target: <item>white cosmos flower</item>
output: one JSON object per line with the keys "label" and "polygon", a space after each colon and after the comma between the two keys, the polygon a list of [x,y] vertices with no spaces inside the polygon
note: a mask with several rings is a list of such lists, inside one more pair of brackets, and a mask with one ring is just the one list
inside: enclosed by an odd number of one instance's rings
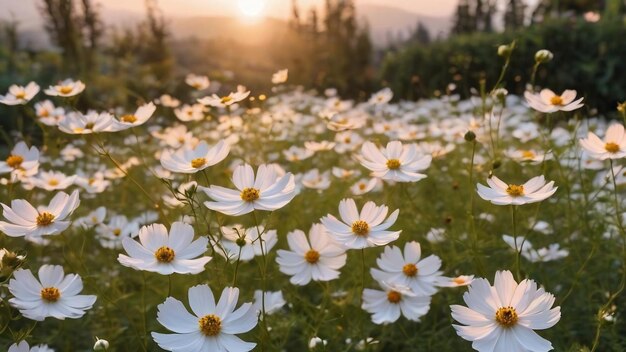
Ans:
{"label": "white cosmos flower", "polygon": [[209,87],[210,85],[210,81],[208,77],[202,75],[188,74],[185,79],[185,83],[190,86],[197,90],[203,90]]}
{"label": "white cosmos flower", "polygon": [[264,292],[260,290],[255,290],[254,295],[254,300],[253,305],[257,312],[257,314],[262,311],[263,305],[265,306],[265,314],[270,315],[280,310],[286,303],[283,296],[282,291],[270,292]]}
{"label": "white cosmos flower", "polygon": [[470,285],[473,281],[475,275],[462,275],[455,277],[449,277],[441,276],[437,281],[437,285],[441,287],[457,287]]}
{"label": "white cosmos flower", "polygon": [[345,253],[345,249],[331,239],[323,225],[319,224],[314,224],[309,231],[309,238],[300,230],[295,230],[287,234],[287,238],[290,250],[278,250],[278,256],[276,260],[279,265],[281,272],[291,276],[290,282],[295,285],[305,285],[312,281],[330,281],[338,278],[340,274],[339,270],[345,265],[347,256]]}
{"label": "white cosmos flower", "polygon": [[366,179],[367,178],[362,178],[349,188],[353,195],[361,195],[367,193],[371,191],[377,186],[383,182],[379,180],[381,179],[374,178]]}
{"label": "white cosmos flower", "polygon": [[152,336],[157,344],[165,350],[175,352],[244,352],[252,350],[257,344],[242,341],[236,334],[248,332],[257,325],[257,315],[256,310],[251,303],[245,303],[235,310],[240,292],[238,288],[225,287],[217,304],[208,285],[200,285],[189,288],[188,293],[189,304],[193,313],[191,315],[182,302],[170,296],[164,302],[158,306],[157,321],[174,334],[165,334],[152,332]]}
{"label": "white cosmos flower", "polygon": [[71,79],[66,79],[58,84],[50,87],[44,91],[47,95],[51,96],[70,97],[77,95],[84,91],[86,85],[82,81],[78,80],[79,81],[74,81]]}
{"label": "white cosmos flower", "polygon": [[274,84],[281,84],[286,82],[288,78],[288,69],[282,69],[273,74],[272,77],[271,82]]}
{"label": "white cosmos flower", "polygon": [[203,191],[211,198],[216,201],[210,202],[208,201],[204,203],[207,208],[229,215],[241,215],[249,213],[256,209],[258,210],[273,211],[281,208],[290,202],[296,194],[294,177],[290,172],[282,176],[278,176],[276,168],[270,165],[263,164],[258,167],[256,179],[252,167],[247,164],[236,166],[234,171],[232,181],[237,189],[233,190],[218,186],[212,185],[208,188],[202,187],[198,187]]}
{"label": "white cosmos flower", "polygon": [[7,352],[54,352],[54,350],[50,349],[47,345],[43,345],[43,344],[31,347],[29,345],[26,341],[20,341],[22,342],[12,344],[9,348]]}
{"label": "white cosmos flower", "polygon": [[221,107],[221,108],[225,107],[230,106],[245,99],[250,95],[250,91],[243,91],[239,90],[236,92],[231,92],[229,95],[221,97],[215,94],[197,100],[200,104],[216,107]]}
{"label": "white cosmos flower", "polygon": [[331,184],[330,177],[330,170],[320,173],[318,169],[316,168],[306,172],[302,177],[301,182],[304,187],[312,189],[320,190],[324,190],[329,188]]}
{"label": "white cosmos flower", "polygon": [[37,176],[29,178],[29,183],[36,187],[44,189],[48,191],[63,190],[67,188],[73,184],[77,176],[76,175],[68,176],[61,172],[55,171],[41,171]]}
{"label": "white cosmos flower", "polygon": [[614,123],[607,129],[605,137],[603,142],[594,132],[589,132],[587,138],[580,139],[580,143],[584,150],[593,158],[601,160],[612,159],[620,159],[626,157],[626,135],[623,124]]}
{"label": "white cosmos flower", "polygon": [[125,250],[130,256],[119,254],[118,261],[123,265],[139,270],[154,272],[164,275],[169,275],[173,273],[186,274],[196,274],[204,271],[204,267],[212,258],[208,256],[198,257],[207,251],[208,239],[202,236],[193,242],[194,232],[193,227],[182,222],[173,222],[169,234],[166,227],[161,224],[154,224],[142,227],[139,232],[140,243],[129,237],[124,237],[121,242]]}
{"label": "white cosmos flower", "polygon": [[7,173],[11,173],[17,177],[28,176],[32,176],[38,172],[39,164],[39,151],[35,146],[29,147],[22,141],[15,145],[8,157],[4,161],[0,161],[0,174]]}
{"label": "white cosmos flower", "polygon": [[469,291],[464,294],[463,298],[467,306],[451,305],[452,317],[462,325],[452,324],[459,336],[468,341],[472,341],[472,347],[479,351],[491,352],[520,351],[543,352],[552,350],[552,344],[533,331],[553,327],[561,318],[560,307],[551,308],[555,301],[554,296],[537,287],[535,281],[526,279],[517,284],[510,271],[498,271],[495,276],[494,286],[490,286],[489,281],[483,278],[475,279],[469,287]]}
{"label": "white cosmos flower", "polygon": [[91,308],[96,300],[96,296],[90,295],[78,295],[83,288],[83,284],[79,274],[65,274],[62,266],[56,265],[42,265],[38,273],[39,280],[35,278],[30,270],[19,269],[14,272],[14,278],[9,281],[9,290],[14,297],[8,301],[17,308],[24,317],[34,320],[41,321],[48,317],[53,317],[62,320],[66,318],[79,318],[84,315],[86,310]]}
{"label": "white cosmos flower", "polygon": [[30,82],[26,87],[15,85],[11,85],[7,94],[5,95],[0,95],[0,103],[7,105],[22,105],[27,103],[39,92],[40,88],[35,82]]}
{"label": "white cosmos flower", "polygon": [[61,107],[55,107],[50,100],[45,100],[39,102],[34,105],[35,111],[39,121],[46,125],[51,126],[57,126],[60,121],[65,118],[65,110]]}
{"label": "white cosmos flower", "polygon": [[417,321],[429,311],[431,299],[431,296],[418,296],[408,287],[397,284],[383,282],[381,285],[384,290],[365,289],[363,292],[363,299],[362,308],[372,314],[372,321],[376,324],[381,324],[392,323],[399,319],[401,315],[412,321]]}
{"label": "white cosmos flower", "polygon": [[321,219],[321,221],[333,239],[347,248],[354,249],[385,245],[397,239],[402,231],[387,231],[395,222],[399,214],[399,210],[395,210],[385,221],[388,211],[388,206],[376,206],[374,202],[369,201],[363,206],[360,215],[353,199],[343,199],[339,205],[339,211],[342,222],[330,214]]}
{"label": "white cosmos flower", "polygon": [[112,124],[109,130],[112,132],[124,130],[144,124],[154,113],[156,110],[156,106],[151,102],[138,107],[134,113],[122,115],[118,121],[114,119]]}
{"label": "white cosmos flower", "polygon": [[[276,244],[278,239],[276,230],[267,230],[262,226],[254,226],[246,229],[242,226],[238,224],[231,226],[222,226],[221,231],[223,235],[221,242],[223,249],[216,249],[216,252],[225,257],[231,261],[235,261],[239,258],[240,261],[245,262],[252,260],[255,256],[260,256],[264,253],[267,254]],[[259,230],[261,234],[259,241]]]}
{"label": "white cosmos flower", "polygon": [[114,122],[114,116],[107,112],[99,113],[95,111],[90,111],[86,114],[76,112],[68,113],[64,119],[59,122],[58,126],[61,131],[70,134],[88,134],[100,132],[109,132],[111,127]]}
{"label": "white cosmos flower", "polygon": [[122,248],[122,239],[129,237],[136,237],[139,230],[139,223],[136,221],[129,221],[125,215],[116,215],[111,217],[107,223],[100,223],[96,228],[96,232],[98,235],[98,240],[103,247],[112,249],[115,248]]}
{"label": "white cosmos flower", "polygon": [[335,147],[336,143],[335,142],[325,141],[316,142],[314,141],[308,141],[304,143],[306,149],[315,152],[323,151],[327,151],[331,150]]}
{"label": "white cosmos flower", "polygon": [[520,205],[538,202],[542,201],[553,195],[559,187],[554,187],[554,180],[547,183],[543,175],[531,178],[531,179],[522,185],[510,184],[508,185],[495,176],[493,176],[487,179],[488,187],[481,184],[477,184],[477,192],[481,198],[497,205]]}
{"label": "white cosmos flower", "polygon": [[35,239],[44,235],[51,235],[60,233],[69,227],[70,221],[65,219],[77,208],[80,202],[79,197],[79,192],[76,190],[69,195],[63,192],[59,192],[53,197],[48,206],[41,206],[36,209],[28,202],[22,199],[16,199],[11,201],[11,207],[1,203],[0,204],[3,208],[3,215],[8,222],[0,221],[0,231],[11,237],[17,237],[26,236],[27,239]]}
{"label": "white cosmos flower", "polygon": [[437,282],[441,276],[441,259],[435,255],[431,255],[425,258],[421,259],[421,248],[418,242],[413,241],[405,244],[404,251],[404,257],[400,248],[393,246],[386,246],[381,256],[377,259],[377,263],[380,269],[373,268],[370,270],[373,277],[379,282],[397,283],[410,288],[416,295],[427,296],[434,295],[437,291]]}
{"label": "white cosmos flower", "polygon": [[384,149],[378,149],[372,142],[364,142],[361,149],[361,154],[358,159],[362,165],[372,171],[372,176],[388,180],[400,182],[412,182],[419,181],[427,176],[418,172],[427,169],[430,165],[432,159],[432,155],[423,155],[418,152],[415,145],[413,144],[403,146],[401,142],[397,141],[390,141]]}
{"label": "white cosmos flower", "polygon": [[226,158],[230,150],[230,146],[222,139],[217,144],[211,147],[203,141],[193,148],[183,148],[173,152],[169,150],[163,151],[160,160],[161,164],[164,168],[173,172],[186,173],[195,173],[218,163]]}
{"label": "white cosmos flower", "polygon": [[540,93],[534,94],[528,91],[523,94],[530,107],[540,112],[547,113],[552,113],[558,111],[573,111],[585,105],[582,102],[584,98],[582,98],[575,100],[577,94],[575,90],[566,90],[560,95],[555,94],[551,89],[542,89]]}
{"label": "white cosmos flower", "polygon": [[390,88],[387,87],[373,94],[370,98],[368,102],[369,104],[378,105],[383,105],[388,103],[393,97],[393,93]]}
{"label": "white cosmos flower", "polygon": [[205,118],[205,114],[204,114],[207,109],[204,105],[200,104],[196,104],[190,105],[185,104],[180,108],[175,109],[174,112],[176,116],[179,120],[184,122],[195,121],[200,121]]}

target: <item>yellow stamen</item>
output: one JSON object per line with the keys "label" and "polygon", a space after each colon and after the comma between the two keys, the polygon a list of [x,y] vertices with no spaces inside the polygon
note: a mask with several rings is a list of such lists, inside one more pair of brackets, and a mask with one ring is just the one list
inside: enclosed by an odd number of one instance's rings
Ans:
{"label": "yellow stamen", "polygon": [[320,253],[312,249],[308,251],[307,251],[304,256],[306,261],[311,264],[314,264],[318,262],[320,257]]}
{"label": "yellow stamen", "polygon": [[15,94],[15,98],[18,99],[22,100],[26,99],[26,93],[25,91],[21,91]]}
{"label": "yellow stamen", "polygon": [[388,292],[387,297],[389,302],[392,303],[396,304],[400,302],[402,298],[402,297],[401,293],[392,290]]}
{"label": "yellow stamen", "polygon": [[219,334],[221,330],[221,319],[217,316],[213,314],[208,314],[200,319],[198,323],[200,329],[205,336],[215,336]]}
{"label": "yellow stamen", "polygon": [[400,161],[397,159],[389,159],[386,163],[387,167],[391,170],[399,169],[401,165]]}
{"label": "yellow stamen", "polygon": [[408,263],[403,266],[403,272],[406,276],[413,277],[417,275],[418,271],[418,269],[416,265],[412,263]]}
{"label": "yellow stamen", "polygon": [[117,228],[112,231],[114,235],[114,236],[119,237],[121,234],[121,229]]}
{"label": "yellow stamen", "polygon": [[37,225],[43,227],[48,226],[53,223],[54,219],[54,215],[48,212],[42,212],[37,216],[36,221]]}
{"label": "yellow stamen", "polygon": [[533,159],[537,156],[536,155],[533,151],[528,150],[524,150],[523,152],[522,150],[522,158],[525,159]]}
{"label": "yellow stamen", "polygon": [[7,165],[12,168],[16,169],[19,168],[24,160],[22,156],[16,155],[10,155],[6,160]]}
{"label": "yellow stamen", "polygon": [[59,185],[59,181],[56,179],[51,179],[48,181],[48,185],[50,186],[54,186],[52,187]]}
{"label": "yellow stamen", "polygon": [[206,159],[204,158],[196,158],[191,161],[191,166],[194,168],[199,168],[205,165],[206,163]]}
{"label": "yellow stamen", "polygon": [[240,195],[241,199],[247,202],[252,202],[260,198],[260,192],[258,189],[252,188],[244,188]]}
{"label": "yellow stamen", "polygon": [[552,105],[559,106],[563,105],[563,100],[561,96],[555,95],[550,100],[550,102]]}
{"label": "yellow stamen", "polygon": [[173,261],[175,257],[175,254],[174,250],[169,247],[165,246],[161,246],[163,247],[158,248],[154,255],[156,259],[160,262],[165,263],[169,263]]}
{"label": "yellow stamen", "polygon": [[620,146],[617,144],[613,142],[609,142],[605,144],[605,150],[606,150],[610,153],[616,153],[620,151]]}
{"label": "yellow stamen", "polygon": [[120,120],[123,122],[129,123],[133,123],[137,121],[137,117],[135,115],[129,114],[127,115],[122,116]]}
{"label": "yellow stamen", "polygon": [[369,233],[370,229],[368,223],[362,220],[356,220],[352,225],[352,232],[359,236],[367,236]]}
{"label": "yellow stamen", "polygon": [[229,96],[224,96],[226,97],[222,97],[220,101],[221,101],[222,104],[226,104],[232,101],[233,99],[233,98]]}
{"label": "yellow stamen", "polygon": [[60,292],[57,288],[53,287],[45,287],[47,288],[42,288],[40,292],[41,298],[48,303],[53,303],[59,300],[61,295],[60,296]]}
{"label": "yellow stamen", "polygon": [[498,309],[495,315],[496,321],[502,326],[506,328],[511,327],[516,324],[518,320],[518,316],[516,312],[515,308],[509,306],[507,307],[502,307]]}
{"label": "yellow stamen", "polygon": [[516,185],[512,184],[507,187],[506,191],[510,196],[514,197],[518,197],[524,195],[524,189],[523,185]]}
{"label": "yellow stamen", "polygon": [[60,93],[65,95],[71,93],[73,91],[73,87],[71,86],[62,86],[58,88],[58,90]]}

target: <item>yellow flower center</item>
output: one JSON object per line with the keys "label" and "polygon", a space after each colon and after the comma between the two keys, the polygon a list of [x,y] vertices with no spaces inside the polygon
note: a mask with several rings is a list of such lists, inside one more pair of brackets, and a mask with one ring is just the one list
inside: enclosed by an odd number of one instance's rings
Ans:
{"label": "yellow flower center", "polygon": [[56,179],[51,179],[48,181],[48,185],[50,186],[54,186],[52,187],[59,185],[59,181]]}
{"label": "yellow flower center", "polygon": [[131,123],[133,123],[137,121],[137,117],[136,116],[131,114],[129,114],[122,116],[121,119],[122,122]]}
{"label": "yellow flower center", "polygon": [[208,314],[200,319],[198,323],[201,331],[205,336],[215,336],[219,334],[221,330],[221,319],[217,316],[213,314]]}
{"label": "yellow flower center", "polygon": [[72,92],[73,91],[73,87],[71,86],[62,86],[58,89],[61,94],[68,94]]}
{"label": "yellow flower center", "polygon": [[391,170],[394,170],[400,168],[401,164],[399,160],[397,159],[389,159],[386,163],[387,167]]}
{"label": "yellow flower center", "polygon": [[412,263],[409,263],[404,265],[402,270],[405,275],[411,277],[413,277],[417,275],[418,271],[418,269],[416,265]]}
{"label": "yellow flower center", "polygon": [[169,247],[165,246],[161,246],[163,247],[158,248],[154,255],[156,259],[160,262],[165,263],[169,263],[173,261],[175,257],[175,254],[174,250]]}
{"label": "yellow flower center", "polygon": [[88,180],[88,184],[90,185],[93,185],[96,181],[96,179],[92,177],[93,178],[89,178]]}
{"label": "yellow flower center", "polygon": [[466,281],[461,277],[457,277],[453,279],[453,282],[458,285],[461,285],[466,283]]}
{"label": "yellow flower center", "polygon": [[400,302],[402,298],[402,297],[401,293],[392,290],[387,293],[388,302],[396,304]]}
{"label": "yellow flower center", "polygon": [[112,232],[114,236],[119,237],[121,234],[121,229],[117,228],[112,231]]}
{"label": "yellow flower center", "polygon": [[205,165],[206,163],[206,159],[204,158],[196,158],[191,161],[191,166],[194,168],[199,168]]}
{"label": "yellow flower center", "polygon": [[307,251],[304,256],[306,261],[311,264],[314,264],[318,262],[320,257],[320,253],[315,250],[310,249],[312,250]]}
{"label": "yellow flower center", "polygon": [[75,128],[72,130],[76,133],[80,133],[84,131],[84,129],[79,127]]}
{"label": "yellow flower center", "polygon": [[363,191],[364,190],[365,190],[367,185],[363,183],[360,183],[358,186],[359,190]]}
{"label": "yellow flower center", "polygon": [[233,98],[229,96],[226,96],[221,98],[221,102],[222,104],[226,104],[232,101],[233,99]]}
{"label": "yellow flower center", "polygon": [[19,168],[24,160],[22,156],[16,155],[10,155],[6,160],[7,165],[12,168],[16,169]]}
{"label": "yellow flower center", "polygon": [[252,188],[244,188],[240,195],[242,200],[246,201],[247,202],[252,202],[260,198],[260,192],[258,189]]}
{"label": "yellow flower center", "polygon": [[555,95],[550,100],[550,102],[552,105],[559,106],[563,105],[563,100],[561,96]]}
{"label": "yellow flower center", "polygon": [[48,226],[53,223],[54,219],[54,215],[48,212],[42,212],[37,216],[36,221],[37,225],[43,227]]}
{"label": "yellow flower center", "polygon": [[522,152],[522,157],[525,159],[534,159],[536,155],[533,151],[527,150],[523,151]]}
{"label": "yellow flower center", "polygon": [[620,149],[619,145],[613,142],[609,142],[605,144],[605,149],[610,153],[616,153],[620,151]]}
{"label": "yellow flower center", "polygon": [[22,99],[22,100],[26,98],[26,93],[25,91],[21,91],[15,94],[15,96],[16,99]]}
{"label": "yellow flower center", "polygon": [[41,109],[39,113],[39,116],[42,117],[48,117],[50,113],[49,112],[47,109]]}
{"label": "yellow flower center", "polygon": [[352,225],[352,232],[359,236],[365,236],[369,234],[370,229],[368,223],[362,220],[356,220]]}
{"label": "yellow flower center", "polygon": [[60,296],[60,292],[57,288],[53,287],[45,287],[47,288],[42,288],[40,292],[41,298],[45,301],[49,303],[53,303],[59,300],[61,295]]}
{"label": "yellow flower center", "polygon": [[512,184],[507,187],[506,191],[510,196],[514,197],[518,197],[524,195],[524,189],[523,185],[516,185]]}
{"label": "yellow flower center", "polygon": [[498,309],[495,315],[496,321],[502,326],[506,328],[511,327],[516,324],[518,320],[518,316],[515,308],[509,306],[507,307],[502,307]]}

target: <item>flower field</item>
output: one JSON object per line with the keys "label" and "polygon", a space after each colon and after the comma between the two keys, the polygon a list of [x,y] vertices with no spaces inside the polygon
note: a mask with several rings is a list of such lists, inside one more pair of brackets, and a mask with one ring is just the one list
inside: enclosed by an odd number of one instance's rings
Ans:
{"label": "flower field", "polygon": [[[209,95],[210,78],[190,74],[186,79],[191,95],[138,98],[135,105],[78,110],[77,101],[90,84],[68,79],[46,89],[34,82],[12,86],[0,102],[19,112],[18,129],[4,132],[0,160],[1,201],[0,350],[19,351],[397,351],[626,351],[625,297],[626,273],[626,210],[624,201],[626,138],[622,121],[595,116],[579,91],[556,92],[530,84],[524,96],[509,95],[497,82],[492,89],[483,86],[470,100],[460,100],[451,85],[441,97],[417,101],[394,101],[391,89],[383,89],[365,101],[344,100],[332,89],[317,93],[289,85],[287,69],[272,76],[273,94],[259,94],[244,87]],[[545,50],[537,53],[535,70],[553,55]],[[498,52],[509,61],[511,47],[503,47]],[[617,110],[626,119],[626,108],[622,103]]]}

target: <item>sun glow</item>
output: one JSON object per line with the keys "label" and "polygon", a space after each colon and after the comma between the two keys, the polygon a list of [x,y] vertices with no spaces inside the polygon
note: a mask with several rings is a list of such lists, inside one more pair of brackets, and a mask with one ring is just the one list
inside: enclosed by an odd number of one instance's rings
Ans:
{"label": "sun glow", "polygon": [[264,10],[266,5],[265,0],[237,0],[237,5],[242,15],[249,18],[257,18],[261,16]]}

